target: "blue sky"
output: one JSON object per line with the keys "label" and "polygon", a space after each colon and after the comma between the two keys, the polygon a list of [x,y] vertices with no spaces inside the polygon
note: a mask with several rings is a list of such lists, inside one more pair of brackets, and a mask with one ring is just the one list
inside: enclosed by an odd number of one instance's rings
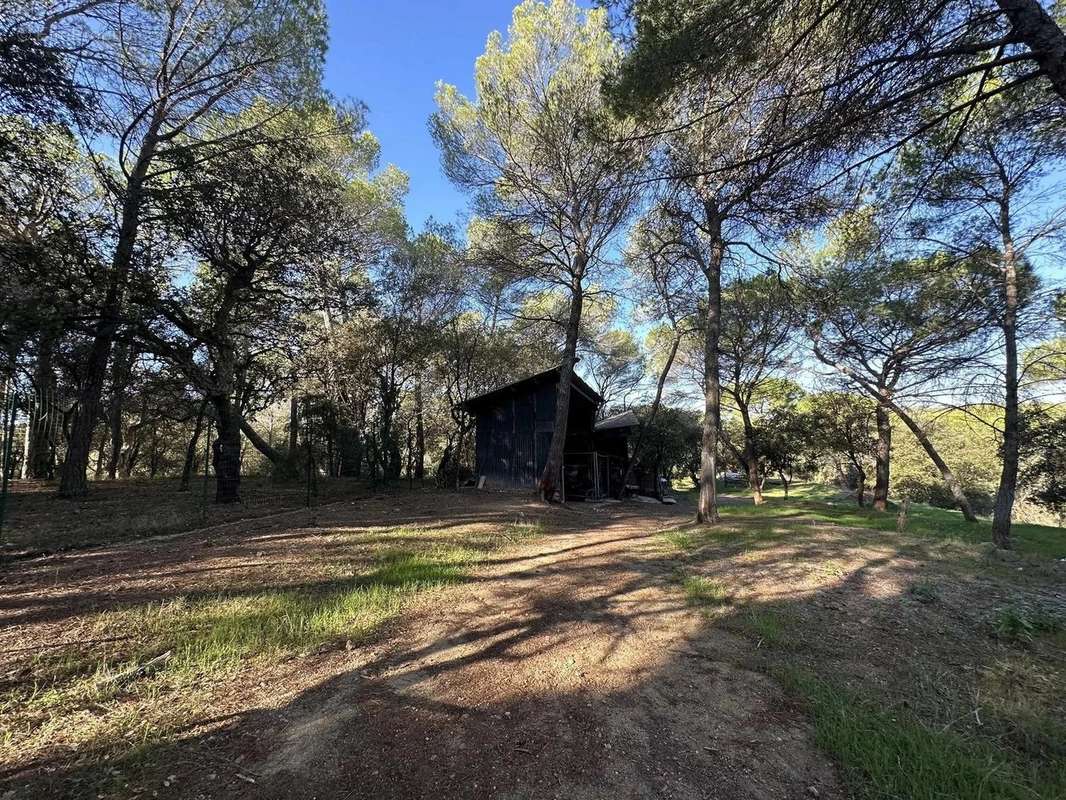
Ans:
{"label": "blue sky", "polygon": [[437,79],[457,85],[465,94],[472,94],[474,59],[483,52],[489,31],[506,29],[516,0],[414,0],[386,2],[327,0],[332,38],[326,64],[326,85],[336,96],[360,99],[369,106],[369,127],[381,142],[383,163],[393,163],[410,176],[410,191],[407,201],[408,223],[418,231],[430,215],[442,222],[453,222],[465,206],[465,198],[455,190],[441,172],[438,154],[427,128],[427,119],[434,109],[433,95]]}

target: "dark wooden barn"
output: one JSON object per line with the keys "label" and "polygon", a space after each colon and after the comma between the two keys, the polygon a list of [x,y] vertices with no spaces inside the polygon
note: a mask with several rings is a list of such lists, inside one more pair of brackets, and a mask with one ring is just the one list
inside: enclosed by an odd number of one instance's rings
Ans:
{"label": "dark wooden barn", "polygon": [[[463,406],[476,418],[475,435],[476,471],[480,485],[490,488],[535,488],[545,466],[553,432],[560,369],[553,368],[468,400]],[[630,457],[628,440],[638,425],[636,415],[626,412],[597,422],[597,413],[604,399],[575,374],[572,378],[562,481],[564,500],[595,499],[621,495],[621,483]]]}

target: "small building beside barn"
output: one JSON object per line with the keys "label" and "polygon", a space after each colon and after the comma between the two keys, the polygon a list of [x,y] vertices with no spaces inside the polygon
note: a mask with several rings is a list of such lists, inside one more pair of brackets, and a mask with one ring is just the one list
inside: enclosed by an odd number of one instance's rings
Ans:
{"label": "small building beside barn", "polygon": [[[560,369],[556,367],[509,384],[466,401],[462,406],[475,417],[475,468],[478,484],[488,488],[535,489],[543,472],[553,434]],[[597,421],[603,398],[575,373],[572,377],[563,470],[560,483],[565,500],[596,500],[623,495],[622,482],[631,457],[631,440],[639,426],[636,415],[629,411]],[[635,489],[643,493],[659,494],[658,477],[638,474]]]}

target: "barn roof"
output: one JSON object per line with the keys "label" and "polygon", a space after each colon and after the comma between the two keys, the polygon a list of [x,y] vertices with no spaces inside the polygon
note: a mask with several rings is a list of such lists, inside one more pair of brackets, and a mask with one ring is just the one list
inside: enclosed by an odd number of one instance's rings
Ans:
{"label": "barn roof", "polygon": [[[469,399],[460,405],[468,408],[489,403],[514,392],[529,388],[546,381],[557,382],[561,365],[552,368],[513,382]],[[571,387],[579,392],[595,405],[602,404],[603,398],[574,372],[571,379]]]}
{"label": "barn roof", "polygon": [[631,409],[603,419],[597,422],[593,428],[597,431],[611,430],[618,429],[625,429],[639,426],[639,421],[635,413]]}

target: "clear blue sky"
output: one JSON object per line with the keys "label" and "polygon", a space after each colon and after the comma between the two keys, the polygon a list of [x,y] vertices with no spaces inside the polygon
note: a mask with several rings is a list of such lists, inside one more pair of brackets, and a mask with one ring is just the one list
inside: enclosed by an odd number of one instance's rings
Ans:
{"label": "clear blue sky", "polygon": [[453,222],[465,206],[465,198],[453,188],[441,171],[438,153],[426,126],[434,107],[433,96],[437,79],[457,85],[467,95],[472,94],[474,59],[483,52],[489,31],[507,29],[516,0],[385,0],[328,0],[331,42],[326,64],[326,85],[336,96],[360,99],[369,107],[369,128],[381,142],[383,163],[393,163],[411,177],[406,216],[411,227],[418,231],[430,215],[442,222]]}

